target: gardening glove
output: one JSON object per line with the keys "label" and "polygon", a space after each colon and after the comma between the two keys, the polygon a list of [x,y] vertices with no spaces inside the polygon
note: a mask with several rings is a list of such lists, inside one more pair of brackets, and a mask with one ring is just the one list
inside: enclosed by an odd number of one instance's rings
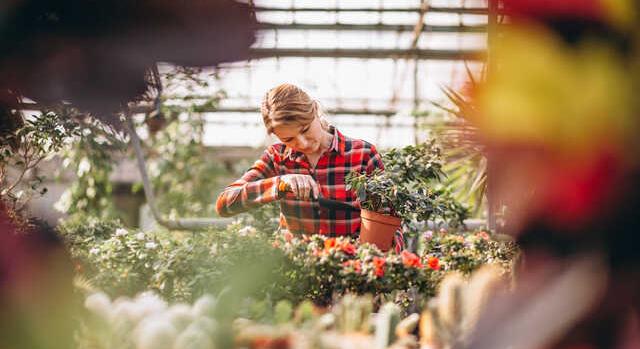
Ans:
{"label": "gardening glove", "polygon": [[278,188],[279,192],[282,193],[291,192],[297,198],[303,200],[318,199],[320,191],[319,187],[315,180],[310,175],[296,174],[288,174],[280,176],[280,182]]}

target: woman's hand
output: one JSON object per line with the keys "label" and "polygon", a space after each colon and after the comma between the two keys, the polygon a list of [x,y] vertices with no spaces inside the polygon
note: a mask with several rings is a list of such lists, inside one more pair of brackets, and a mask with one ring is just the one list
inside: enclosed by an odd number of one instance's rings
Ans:
{"label": "woman's hand", "polygon": [[292,192],[296,197],[302,200],[308,200],[312,198],[317,199],[319,195],[319,187],[315,180],[310,175],[296,174],[288,174],[280,176],[280,183],[279,190],[283,192],[286,191]]}

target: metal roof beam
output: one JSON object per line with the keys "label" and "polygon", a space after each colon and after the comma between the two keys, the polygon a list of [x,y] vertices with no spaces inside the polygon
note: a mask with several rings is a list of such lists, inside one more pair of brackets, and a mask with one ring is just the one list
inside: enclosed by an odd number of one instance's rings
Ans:
{"label": "metal roof beam", "polygon": [[309,57],[332,58],[352,58],[375,59],[393,59],[414,58],[428,60],[483,60],[486,54],[485,50],[444,50],[422,49],[409,50],[405,49],[316,49],[304,48],[296,49],[274,48],[250,48],[250,56],[254,58],[283,57]]}
{"label": "metal roof beam", "polygon": [[[260,22],[257,29],[266,30],[325,30],[348,31],[390,31],[394,32],[413,31],[416,25],[405,25],[383,24],[374,23],[372,24],[345,24],[341,23],[331,24],[286,23],[280,23]],[[421,32],[444,33],[483,33],[487,31],[487,25],[424,25]]]}
{"label": "metal roof beam", "polygon": [[[322,8],[300,7],[289,8],[279,7],[270,7],[258,6],[254,8],[256,12],[388,12],[405,13],[420,12],[420,8],[370,8],[372,7],[364,8],[338,8],[334,7],[330,8]],[[488,9],[480,7],[471,7],[467,8],[461,7],[430,7],[427,13],[448,13],[461,14],[484,15],[488,14]]]}

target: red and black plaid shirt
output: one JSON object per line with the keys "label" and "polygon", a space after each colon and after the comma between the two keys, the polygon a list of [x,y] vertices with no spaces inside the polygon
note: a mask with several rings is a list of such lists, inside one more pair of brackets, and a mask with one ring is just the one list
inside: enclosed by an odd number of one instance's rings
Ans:
{"label": "red and black plaid shirt", "polygon": [[[311,166],[303,153],[295,151],[280,143],[269,146],[263,154],[245,174],[225,189],[217,199],[216,210],[222,216],[231,216],[273,201],[280,200],[281,213],[280,222],[281,227],[295,233],[318,234],[333,236],[358,236],[360,228],[360,215],[358,211],[330,210],[322,207],[315,201],[307,201],[296,199],[290,195],[282,196],[278,189],[281,174],[304,174],[312,176],[318,184],[323,197],[349,203],[359,207],[355,193],[346,189],[345,178],[353,170],[370,173],[376,168],[385,169],[382,160],[374,145],[362,140],[354,139],[345,136],[331,125],[330,131],[334,136],[331,147],[321,156],[315,168]],[[399,246],[403,245],[396,239]]]}

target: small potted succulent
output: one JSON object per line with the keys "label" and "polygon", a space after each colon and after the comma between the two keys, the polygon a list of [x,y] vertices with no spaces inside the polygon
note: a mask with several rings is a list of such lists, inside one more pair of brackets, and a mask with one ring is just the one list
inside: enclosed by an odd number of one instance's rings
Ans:
{"label": "small potted succulent", "polygon": [[350,173],[346,179],[347,186],[356,193],[361,206],[361,222],[360,241],[373,243],[384,251],[390,250],[392,244],[395,231],[401,228],[403,223],[409,227],[415,226],[414,222],[423,222],[437,218],[460,223],[466,216],[466,210],[462,209],[440,185],[445,176],[442,167],[439,148],[432,141],[423,144],[396,149],[392,149],[383,155],[383,161],[386,167],[385,172],[378,169],[369,174],[356,172]]}

